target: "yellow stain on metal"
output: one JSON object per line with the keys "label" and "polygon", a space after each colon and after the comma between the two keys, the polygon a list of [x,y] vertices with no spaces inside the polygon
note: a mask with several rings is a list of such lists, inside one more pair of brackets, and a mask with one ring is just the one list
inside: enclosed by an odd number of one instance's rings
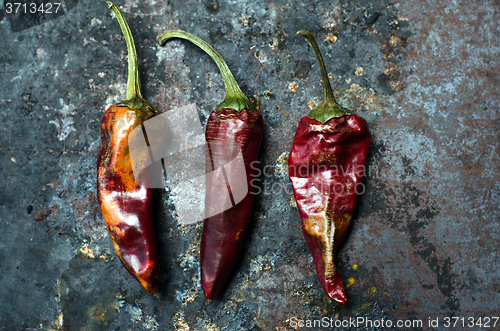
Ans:
{"label": "yellow stain on metal", "polygon": [[353,285],[355,281],[354,278],[351,277],[347,279],[347,284],[346,282],[345,288],[348,288]]}

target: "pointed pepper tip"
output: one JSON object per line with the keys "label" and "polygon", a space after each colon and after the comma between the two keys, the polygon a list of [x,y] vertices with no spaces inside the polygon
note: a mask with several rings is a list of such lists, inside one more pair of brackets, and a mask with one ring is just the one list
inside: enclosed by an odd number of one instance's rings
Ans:
{"label": "pointed pepper tip", "polygon": [[215,298],[219,291],[219,290],[215,288],[215,283],[211,283],[209,284],[206,282],[202,282],[202,286],[204,294],[207,299],[212,300]]}

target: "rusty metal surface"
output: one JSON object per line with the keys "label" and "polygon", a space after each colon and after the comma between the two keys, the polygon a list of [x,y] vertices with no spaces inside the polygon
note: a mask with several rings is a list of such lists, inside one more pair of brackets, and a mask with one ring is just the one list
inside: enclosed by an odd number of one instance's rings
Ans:
{"label": "rusty metal surface", "polygon": [[[38,25],[9,19],[4,6],[0,13],[0,32],[3,38],[0,54],[0,119],[3,124],[0,136],[0,327],[5,330],[294,330],[298,320],[311,321],[326,317],[333,325],[305,329],[335,329],[335,323],[361,317],[375,321],[392,321],[394,329],[421,329],[395,327],[396,321],[422,321],[423,329],[430,329],[429,320],[439,319],[439,329],[446,329],[445,317],[492,317],[499,314],[500,259],[498,255],[500,183],[499,158],[500,59],[500,10],[498,1],[456,1],[424,0],[416,2],[366,1],[228,1],[218,0],[156,1],[117,1],[129,22],[139,53],[143,93],[162,113],[195,102],[203,124],[225,93],[216,65],[198,49],[184,41],[171,41],[164,47],[156,46],[157,35],[169,29],[184,29],[210,42],[225,58],[244,92],[258,104],[265,120],[265,134],[260,159],[264,175],[248,236],[237,266],[221,295],[211,302],[204,298],[199,279],[199,243],[202,223],[183,225],[168,188],[156,197],[155,217],[161,262],[161,284],[158,294],[148,295],[125,270],[116,256],[97,204],[95,194],[95,162],[100,145],[99,122],[107,106],[124,99],[126,82],[126,50],[119,26],[103,1],[66,1],[67,13]],[[306,28],[316,35],[336,94],[342,104],[366,119],[373,135],[364,183],[366,190],[359,200],[348,238],[336,258],[347,289],[348,304],[343,307],[329,300],[320,287],[302,231],[286,171],[286,160],[299,119],[321,100],[321,81],[313,52],[304,39],[295,38],[295,31]],[[384,327],[344,324],[343,330],[376,330]],[[474,330],[494,330],[475,324]]]}

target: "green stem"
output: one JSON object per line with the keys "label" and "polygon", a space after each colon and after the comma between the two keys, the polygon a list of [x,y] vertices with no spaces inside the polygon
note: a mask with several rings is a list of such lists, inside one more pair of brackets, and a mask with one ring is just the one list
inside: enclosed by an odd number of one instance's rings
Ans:
{"label": "green stem", "polygon": [[333,118],[351,114],[348,111],[337,103],[334,97],[325,66],[321,53],[313,35],[307,30],[299,30],[296,35],[305,37],[312,47],[314,51],[320,66],[320,70],[322,78],[323,90],[323,99],[320,104],[309,113],[308,117],[315,119],[323,123],[324,123]]}
{"label": "green stem", "polygon": [[228,66],[220,54],[209,44],[200,38],[182,30],[172,30],[162,34],[158,40],[158,44],[162,46],[170,39],[177,38],[188,40],[205,51],[214,61],[217,65],[221,73],[225,86],[226,92],[226,96],[224,100],[216,109],[217,110],[224,108],[231,108],[238,112],[245,108],[249,110],[255,111],[254,107],[246,96],[242,92]]}
{"label": "green stem", "polygon": [[108,6],[114,13],[118,21],[126,41],[128,56],[128,76],[127,85],[126,100],[119,104],[127,106],[131,109],[142,109],[149,108],[157,114],[157,109],[142,98],[138,66],[137,54],[134,41],[129,27],[121,10],[112,2],[108,1]]}

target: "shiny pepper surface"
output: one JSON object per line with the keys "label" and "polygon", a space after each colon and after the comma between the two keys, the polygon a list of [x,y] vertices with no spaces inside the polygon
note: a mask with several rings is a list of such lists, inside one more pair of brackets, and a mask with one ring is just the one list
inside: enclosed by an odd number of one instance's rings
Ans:
{"label": "shiny pepper surface", "polygon": [[158,285],[158,260],[152,213],[152,198],[153,190],[143,183],[139,184],[135,180],[131,163],[128,142],[128,136],[135,127],[154,115],[151,111],[133,110],[125,106],[112,106],[106,111],[101,124],[101,138],[103,145],[98,158],[98,200],[116,251],[122,262],[127,269],[143,286],[150,293],[154,293]]}
{"label": "shiny pepper surface", "polygon": [[[202,286],[207,298],[213,299],[221,289],[229,276],[236,261],[243,244],[246,230],[251,218],[254,196],[251,183],[258,177],[256,166],[250,164],[258,159],[257,158],[262,138],[263,119],[260,113],[252,110],[244,109],[238,112],[231,108],[224,108],[212,112],[207,122],[206,139],[208,146],[218,146],[225,143],[235,144],[240,147],[245,167],[246,181],[243,185],[247,185],[248,192],[242,200],[227,210],[205,219],[203,229],[201,245],[201,272]],[[207,191],[205,203],[206,208],[217,208],[222,204],[218,199],[221,193],[217,191],[217,184],[207,180]],[[212,177],[211,179],[220,182],[225,178]],[[212,161],[216,157],[212,149],[211,153]],[[226,175],[231,178],[231,172]]]}
{"label": "shiny pepper surface", "polygon": [[153,193],[146,176],[139,181],[133,171],[128,139],[133,129],[157,114],[156,109],[141,97],[137,69],[137,57],[130,31],[122,13],[116,5],[109,3],[110,7],[117,17],[126,38],[129,55],[129,78],[127,86],[127,100],[122,102],[107,109],[101,122],[101,143],[102,147],[97,160],[97,183],[98,201],[115,249],[123,264],[130,273],[149,293],[153,293],[157,290],[159,279],[159,272],[157,251],[152,214],[152,197]]}
{"label": "shiny pepper surface", "polygon": [[[259,111],[255,109],[249,100],[242,92],[227,65],[219,53],[214,50],[210,45],[198,37],[181,30],[173,30],[160,35],[158,43],[163,46],[168,39],[179,38],[189,40],[210,55],[219,68],[226,88],[226,97],[209,116],[206,129],[206,142],[208,147],[205,208],[205,216],[201,241],[200,257],[202,286],[206,297],[210,299],[214,299],[226,282],[236,262],[243,244],[246,230],[251,218],[254,195],[252,188],[256,185],[257,169],[252,163],[256,161],[262,138],[263,119]],[[243,168],[232,166],[232,160],[238,162],[237,152],[241,152]],[[244,196],[237,197],[240,192],[246,192]],[[226,183],[228,187],[221,187],[220,183]],[[224,167],[225,171],[215,171]],[[229,202],[226,192],[231,196]],[[241,176],[244,170],[246,175]]]}
{"label": "shiny pepper surface", "polygon": [[362,179],[367,154],[370,143],[370,134],[365,120],[357,115],[351,115],[335,102],[321,55],[313,37],[308,31],[301,30],[298,34],[306,37],[313,47],[319,61],[323,80],[324,96],[322,103],[300,121],[289,158],[289,176],[292,183],[296,202],[302,218],[303,233],[313,256],[320,283],[328,296],[344,305],[347,298],[342,280],[334,261],[334,255],[346,236],[359,192],[363,192]]}
{"label": "shiny pepper surface", "polygon": [[364,166],[370,138],[366,122],[360,117],[355,114],[332,119],[324,124],[308,117],[302,118],[296,133],[292,150],[289,159],[289,174],[293,185],[295,198],[302,218],[303,232],[314,259],[318,276],[322,286],[331,298],[341,303],[345,303],[346,297],[342,281],[334,262],[334,255],[347,234],[352,214],[356,203],[358,192],[362,191],[361,184]]}

